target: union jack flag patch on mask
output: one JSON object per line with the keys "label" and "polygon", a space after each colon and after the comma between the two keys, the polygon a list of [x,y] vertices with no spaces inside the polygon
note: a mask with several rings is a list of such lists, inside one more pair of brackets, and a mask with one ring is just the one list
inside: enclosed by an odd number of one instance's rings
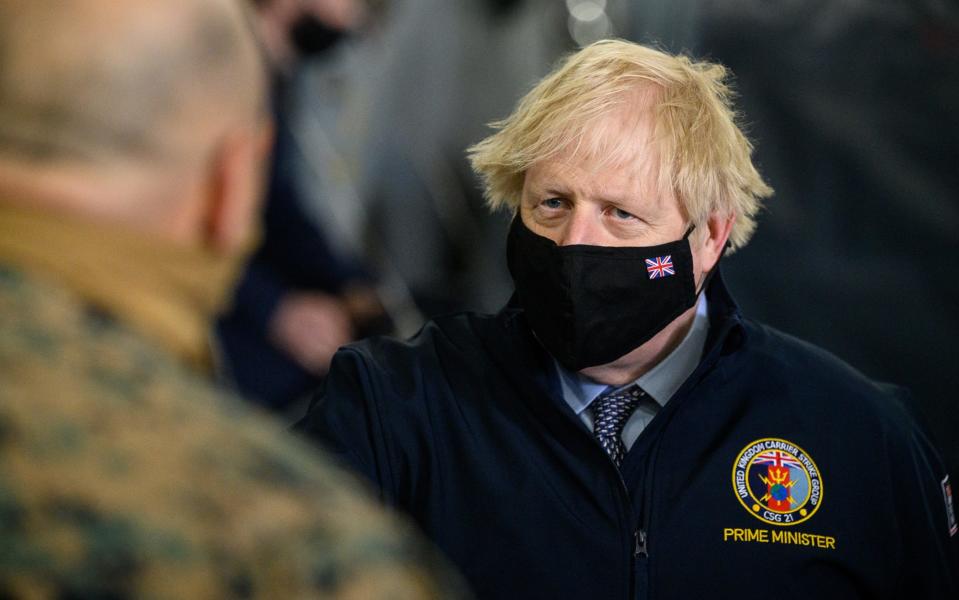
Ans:
{"label": "union jack flag patch on mask", "polygon": [[646,268],[649,275],[649,279],[654,279],[668,276],[675,275],[674,266],[670,255],[666,255],[649,259],[645,259]]}

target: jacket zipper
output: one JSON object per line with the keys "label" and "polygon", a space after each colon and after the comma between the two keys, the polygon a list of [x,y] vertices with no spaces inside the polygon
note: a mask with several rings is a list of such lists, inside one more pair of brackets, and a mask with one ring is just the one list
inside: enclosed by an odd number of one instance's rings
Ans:
{"label": "jacket zipper", "polygon": [[648,558],[647,543],[647,534],[646,530],[641,528],[634,532],[635,544],[634,557],[639,558]]}
{"label": "jacket zipper", "polygon": [[[646,557],[645,545],[646,535],[643,529],[633,530],[633,536],[635,545],[629,561],[628,580],[627,591],[628,589],[627,599],[632,600],[635,596],[635,580],[636,558],[641,556]],[[616,471],[620,484],[620,488],[623,494],[625,518],[630,523],[632,523],[632,504],[630,498],[629,490],[623,477],[618,468],[610,458],[610,463]],[[640,540],[642,540],[642,544],[640,547]]]}
{"label": "jacket zipper", "polygon": [[[645,473],[642,492],[643,498],[641,509],[639,528],[634,531],[634,548],[633,555],[634,559],[648,559],[649,555],[648,540],[651,516],[651,510],[654,480],[660,447],[667,430],[675,413],[677,404],[675,396],[672,400],[672,411],[663,423],[659,434],[659,438],[650,448],[650,458]],[[694,388],[705,375],[705,371],[689,389]],[[626,485],[624,480],[620,474],[620,480],[625,490]],[[706,363],[705,358],[696,371],[698,371]],[[710,361],[709,369],[713,368],[716,361]],[[689,396],[688,389],[683,396]],[[681,391],[688,386],[683,385]]]}
{"label": "jacket zipper", "polygon": [[[640,528],[633,531],[634,545],[633,558],[648,558],[647,543],[647,535],[645,519],[641,519],[644,521]],[[629,490],[620,472],[619,479],[627,500],[627,506],[631,506]],[[647,513],[645,505],[646,499],[644,498],[643,514]]]}

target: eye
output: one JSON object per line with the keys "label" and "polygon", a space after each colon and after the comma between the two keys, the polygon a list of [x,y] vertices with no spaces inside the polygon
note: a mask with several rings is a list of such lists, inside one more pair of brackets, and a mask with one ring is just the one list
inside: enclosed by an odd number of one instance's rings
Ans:
{"label": "eye", "polygon": [[549,198],[542,201],[541,205],[546,208],[551,209],[559,209],[563,207],[563,200],[556,198]]}
{"label": "eye", "polygon": [[636,216],[630,213],[619,208],[613,208],[611,211],[612,216],[620,220],[633,220],[637,218]]}

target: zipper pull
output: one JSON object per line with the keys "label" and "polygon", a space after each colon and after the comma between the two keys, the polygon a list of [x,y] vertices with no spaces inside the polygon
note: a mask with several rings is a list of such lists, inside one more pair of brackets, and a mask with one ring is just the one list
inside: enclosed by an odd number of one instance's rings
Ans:
{"label": "zipper pull", "polygon": [[635,539],[635,547],[634,556],[637,557],[648,558],[647,545],[647,535],[645,531],[641,529],[635,531],[634,535]]}

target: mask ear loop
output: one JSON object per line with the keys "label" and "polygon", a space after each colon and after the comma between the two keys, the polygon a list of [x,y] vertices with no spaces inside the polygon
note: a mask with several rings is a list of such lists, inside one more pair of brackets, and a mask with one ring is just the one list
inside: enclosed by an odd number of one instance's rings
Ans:
{"label": "mask ear loop", "polygon": [[[713,277],[718,270],[721,261],[727,249],[731,247],[731,243],[727,239],[713,268],[706,274],[700,287],[696,292],[697,299],[702,292],[707,288]],[[696,224],[692,224],[684,237],[684,239],[688,238]]]}

